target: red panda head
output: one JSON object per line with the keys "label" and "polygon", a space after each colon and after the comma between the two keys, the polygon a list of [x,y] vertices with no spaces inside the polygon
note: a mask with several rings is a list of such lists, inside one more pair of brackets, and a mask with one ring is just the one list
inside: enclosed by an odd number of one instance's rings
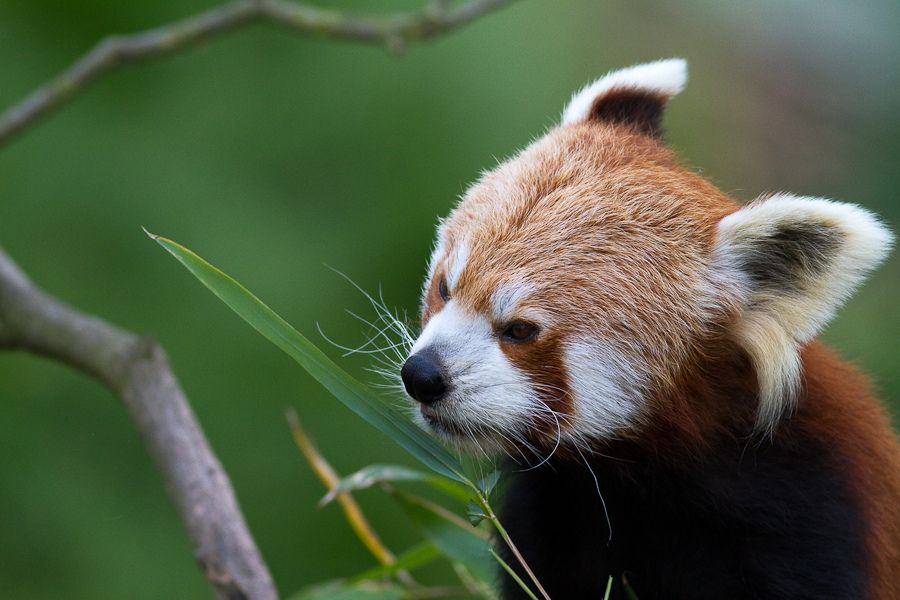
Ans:
{"label": "red panda head", "polygon": [[686,63],[681,60],[666,60],[613,72],[577,92],[565,110],[560,125],[473,184],[439,230],[424,289],[421,332],[401,373],[408,393],[421,402],[421,419],[449,440],[536,449],[639,436],[646,423],[666,418],[665,411],[692,411],[696,406],[664,404],[708,353],[712,340],[727,338],[746,356],[755,376],[757,430],[771,430],[791,406],[800,377],[799,347],[819,331],[836,309],[888,252],[891,234],[868,212],[852,205],[782,194],[764,197],[742,208],[704,179],[680,165],[659,138],[663,108],[686,82]]}

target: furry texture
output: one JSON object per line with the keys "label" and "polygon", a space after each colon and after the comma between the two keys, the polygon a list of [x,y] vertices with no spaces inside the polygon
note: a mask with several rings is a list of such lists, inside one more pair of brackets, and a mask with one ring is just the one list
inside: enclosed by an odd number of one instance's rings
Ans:
{"label": "furry texture", "polygon": [[[648,428],[648,440],[614,440],[598,446],[581,461],[556,457],[533,470],[510,469],[501,519],[552,598],[583,599],[598,598],[610,574],[615,578],[613,598],[624,600],[623,575],[640,598],[681,599],[794,599],[807,598],[891,600],[900,597],[897,500],[900,496],[898,451],[885,414],[872,400],[863,377],[814,341],[801,352],[807,383],[789,427],[780,427],[766,443],[753,443],[728,431],[753,425],[752,412],[740,408],[752,403],[756,391],[745,383],[753,365],[737,352],[728,359],[715,355],[716,378],[692,381],[689,392],[704,400],[731,403],[716,420],[731,427],[710,427],[705,438],[705,450],[689,459],[662,419]],[[512,580],[504,580],[504,599],[526,598]],[[597,495],[594,474],[603,495],[603,505]]]}
{"label": "furry texture", "polygon": [[719,222],[712,267],[740,283],[745,309],[734,329],[735,334],[754,361],[760,388],[758,428],[772,431],[783,413],[794,408],[802,372],[798,352],[801,344],[812,339],[833,316],[835,311],[855,290],[868,272],[884,259],[892,243],[891,235],[872,214],[859,207],[816,198],[778,194],[752,203]]}
{"label": "furry texture", "polygon": [[611,96],[609,92],[640,91],[645,96],[660,96],[667,99],[681,92],[687,81],[687,62],[682,59],[669,59],[639,65],[611,72],[586,86],[581,90],[575,93],[563,112],[561,122],[563,126],[584,122],[590,119],[598,101],[607,96]]}
{"label": "furry texture", "polygon": [[[642,598],[900,598],[900,510],[900,447],[863,378],[812,340],[890,247],[891,235],[869,212],[851,205],[784,194],[764,197],[742,208],[697,174],[682,167],[658,137],[664,103],[685,84],[684,61],[664,61],[612,73],[577,93],[565,111],[562,125],[479,179],[440,228],[423,295],[423,331],[411,352],[433,351],[445,368],[448,396],[421,409],[421,419],[453,444],[497,448],[534,468],[513,477],[503,517],[554,598],[599,597],[608,575],[628,574]],[[522,339],[508,334],[516,323],[535,334]]]}

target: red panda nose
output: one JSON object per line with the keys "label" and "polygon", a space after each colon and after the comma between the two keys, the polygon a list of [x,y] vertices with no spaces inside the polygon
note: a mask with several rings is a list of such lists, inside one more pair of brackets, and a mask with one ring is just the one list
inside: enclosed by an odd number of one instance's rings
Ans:
{"label": "red panda nose", "polygon": [[434,352],[426,349],[409,357],[401,369],[401,377],[408,394],[421,403],[429,405],[435,403],[443,397],[447,389],[438,358]]}

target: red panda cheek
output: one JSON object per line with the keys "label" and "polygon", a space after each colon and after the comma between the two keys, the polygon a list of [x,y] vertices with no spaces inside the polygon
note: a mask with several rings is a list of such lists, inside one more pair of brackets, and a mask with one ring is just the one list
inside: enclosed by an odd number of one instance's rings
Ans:
{"label": "red panda cheek", "polygon": [[[542,333],[533,342],[519,344],[501,341],[499,346],[512,365],[527,376],[534,387],[537,395],[549,408],[564,415],[572,414],[571,397],[569,388],[567,371],[565,367],[562,339],[558,334]],[[543,419],[534,426],[543,432],[556,434],[556,422],[552,419]]]}

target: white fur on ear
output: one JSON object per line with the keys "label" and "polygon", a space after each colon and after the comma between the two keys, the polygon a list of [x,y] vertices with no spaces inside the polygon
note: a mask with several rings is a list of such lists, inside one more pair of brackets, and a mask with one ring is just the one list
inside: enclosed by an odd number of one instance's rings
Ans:
{"label": "white fur on ear", "polygon": [[885,226],[869,211],[854,205],[817,198],[778,194],[753,202],[724,218],[719,222],[713,256],[713,268],[717,277],[726,279],[740,290],[743,308],[734,333],[754,363],[760,388],[760,404],[757,425],[760,430],[771,431],[784,413],[794,408],[801,375],[799,346],[810,340],[822,329],[865,278],[888,254],[894,238]]}
{"label": "white fur on ear", "polygon": [[576,92],[563,112],[561,122],[562,126],[583,122],[590,119],[592,110],[599,99],[610,91],[617,90],[646,91],[649,95],[660,96],[667,100],[681,91],[685,86],[687,79],[687,63],[684,59],[674,58],[634,66],[611,72]]}

